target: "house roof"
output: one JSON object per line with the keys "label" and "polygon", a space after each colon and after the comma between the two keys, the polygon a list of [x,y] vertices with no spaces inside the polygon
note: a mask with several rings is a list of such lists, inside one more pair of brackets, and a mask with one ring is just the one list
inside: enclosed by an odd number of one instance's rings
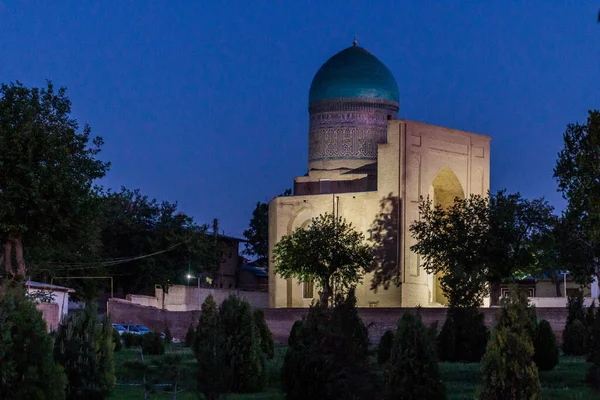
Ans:
{"label": "house roof", "polygon": [[59,291],[71,293],[75,293],[75,290],[70,288],[65,287],[46,283],[37,282],[29,280],[30,281],[26,282],[26,287],[40,290],[44,290]]}

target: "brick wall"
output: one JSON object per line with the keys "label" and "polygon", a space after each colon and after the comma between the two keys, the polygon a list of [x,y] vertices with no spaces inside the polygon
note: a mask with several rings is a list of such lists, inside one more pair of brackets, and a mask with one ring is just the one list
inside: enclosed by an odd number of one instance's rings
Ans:
{"label": "brick wall", "polygon": [[60,321],[59,309],[59,305],[55,303],[39,303],[36,305],[36,309],[42,312],[43,318],[45,320],[48,331],[56,330]]}
{"label": "brick wall", "polygon": [[[268,308],[268,293],[255,291],[230,290],[226,289],[189,287],[181,285],[174,285],[169,287],[168,293],[163,293],[163,289],[156,289],[157,307],[163,307],[171,311],[183,311],[196,310],[200,309],[201,305],[208,296],[212,295],[216,303],[219,304],[231,295],[237,295],[250,303],[253,308]],[[132,300],[134,303],[139,296],[132,296]],[[143,305],[152,305],[148,303],[142,302]]]}
{"label": "brick wall", "polygon": [[[110,299],[107,306],[109,314],[113,322],[120,323],[138,323],[143,324],[154,330],[163,331],[166,323],[175,337],[183,339],[190,323],[197,323],[199,316],[199,311],[169,311],[152,307],[137,305],[122,299]],[[397,322],[405,311],[416,312],[416,308],[359,308],[359,314],[368,328],[371,341],[376,344],[387,329],[394,330]],[[307,314],[308,308],[274,308],[265,310],[265,319],[274,337],[275,343],[286,343],[293,323]],[[538,319],[546,319],[554,330],[560,343],[567,314],[566,308],[544,308],[537,310]],[[440,328],[445,320],[446,308],[422,308],[420,311],[423,322],[427,325],[437,322]],[[498,309],[494,308],[482,308],[486,324],[491,327],[495,325]]]}

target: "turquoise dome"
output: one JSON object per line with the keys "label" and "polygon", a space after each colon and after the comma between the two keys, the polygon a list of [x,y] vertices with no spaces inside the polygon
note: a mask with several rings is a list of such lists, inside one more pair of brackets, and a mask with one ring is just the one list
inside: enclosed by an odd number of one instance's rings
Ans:
{"label": "turquoise dome", "polygon": [[313,101],[338,98],[362,98],[386,100],[399,103],[399,94],[397,82],[389,69],[379,60],[364,48],[355,45],[343,50],[330,58],[318,71],[312,81],[309,94],[309,103]]}

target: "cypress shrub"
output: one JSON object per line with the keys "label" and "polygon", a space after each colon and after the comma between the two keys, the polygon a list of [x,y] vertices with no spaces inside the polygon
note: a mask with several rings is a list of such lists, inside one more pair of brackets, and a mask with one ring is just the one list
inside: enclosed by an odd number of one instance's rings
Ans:
{"label": "cypress shrub", "polygon": [[320,399],[326,400],[349,399],[363,400],[376,398],[380,387],[374,367],[368,360],[368,330],[358,315],[356,308],[356,300],[352,289],[346,299],[338,298],[334,309],[322,309],[319,304],[312,305],[305,320],[297,321],[289,340],[290,344],[285,356],[283,370],[284,389],[288,400]]}
{"label": "cypress shrub", "polygon": [[190,323],[185,339],[185,346],[188,347],[193,347],[196,340],[196,330],[193,325],[193,323]]}
{"label": "cypress shrub", "polygon": [[260,342],[260,346],[262,351],[268,359],[273,359],[274,355],[274,343],[273,336],[266,323],[263,310],[259,309],[255,309],[253,313],[254,321],[259,334]]}
{"label": "cypress shrub", "polygon": [[445,321],[439,334],[437,339],[439,360],[443,361],[456,362],[479,362],[485,352],[486,346],[489,339],[489,331],[485,324],[484,315],[477,308],[471,307],[452,307],[451,305],[448,309]]}
{"label": "cypress shrub", "polygon": [[121,335],[120,335],[118,330],[113,328],[112,334],[113,334],[114,351],[117,352],[121,350],[122,348]]}
{"label": "cypress shrub", "polygon": [[112,327],[102,326],[97,315],[97,304],[89,302],[81,314],[66,316],[59,326],[55,336],[54,357],[64,368],[68,378],[67,393],[67,399],[103,399],[109,397],[114,383],[114,368],[112,360]]}
{"label": "cypress shrub", "polygon": [[142,350],[144,354],[155,355],[163,355],[165,352],[165,342],[161,336],[159,332],[150,332],[144,335],[141,335],[142,340],[141,342]]}
{"label": "cypress shrub", "polygon": [[394,339],[390,358],[384,369],[384,400],[407,399],[428,399],[433,400],[446,399],[445,387],[440,378],[435,346],[430,337],[428,330],[422,322],[420,316],[406,312],[398,322],[398,327]]}
{"label": "cypress shrub", "polygon": [[5,283],[4,293],[0,294],[0,399],[7,400],[35,399],[44,400],[64,400],[66,383],[67,379],[62,367],[54,361],[52,354],[53,350],[52,337],[48,335],[46,325],[41,312],[37,310],[34,302],[25,295],[25,291],[22,287],[14,288]]}
{"label": "cypress shrub", "polygon": [[591,331],[589,346],[590,351],[589,359],[592,363],[586,375],[586,380],[592,387],[595,391],[600,392],[600,314],[599,316],[600,310],[599,308],[595,315]]}
{"label": "cypress shrub", "polygon": [[304,322],[304,319],[299,320],[295,321],[291,329],[290,334],[288,338],[288,345],[291,346],[295,341],[301,329]]}
{"label": "cypress shrub", "polygon": [[527,297],[520,290],[510,290],[511,298],[503,300],[503,308],[497,324],[482,361],[482,367],[483,387],[480,393],[480,400],[508,400],[539,399],[541,389],[537,367],[533,361],[534,347],[531,339],[529,327],[531,323]]}
{"label": "cypress shrub", "polygon": [[537,331],[534,343],[534,355],[533,359],[535,363],[540,371],[548,371],[553,369],[559,363],[559,350],[556,341],[555,335],[548,321],[542,319],[537,326]]}
{"label": "cypress shrub", "polygon": [[224,300],[219,309],[218,322],[220,333],[225,339],[223,346],[229,372],[228,392],[235,393],[250,393],[263,391],[268,379],[266,372],[265,361],[260,348],[260,337],[255,325],[251,307],[249,303],[234,295]]}
{"label": "cypress shrub", "polygon": [[136,335],[128,332],[124,332],[122,336],[125,347],[128,348],[141,345],[142,339],[141,335]]}
{"label": "cypress shrub", "polygon": [[[210,400],[220,399],[222,393],[227,390],[226,385],[230,379],[226,361],[226,355],[224,351],[224,343],[226,339],[223,335],[218,323],[218,315],[217,308],[212,296],[208,296],[203,303],[201,307],[201,313],[198,326],[196,332],[192,335],[195,339],[192,346],[195,356],[198,361],[198,371],[197,378],[199,389],[204,395],[205,399]],[[189,340],[191,336],[189,330],[185,340]]]}
{"label": "cypress shrub", "polygon": [[577,356],[587,354],[589,350],[588,342],[589,338],[589,331],[586,323],[587,319],[584,303],[583,293],[580,290],[575,296],[569,296],[567,303],[567,308],[568,312],[566,325],[563,331],[563,351],[565,355],[575,355]]}
{"label": "cypress shrub", "polygon": [[173,337],[168,325],[165,326],[164,335],[164,339],[165,343],[169,344],[172,343]]}
{"label": "cypress shrub", "polygon": [[394,340],[394,332],[391,330],[387,330],[381,338],[378,345],[377,354],[377,359],[379,364],[382,365],[386,363],[389,359],[391,355],[391,352]]}

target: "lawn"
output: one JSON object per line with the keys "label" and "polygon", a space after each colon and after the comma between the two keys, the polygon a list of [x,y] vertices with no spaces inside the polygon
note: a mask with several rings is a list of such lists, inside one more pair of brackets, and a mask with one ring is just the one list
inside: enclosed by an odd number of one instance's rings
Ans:
{"label": "lawn", "polygon": [[[579,400],[598,399],[597,395],[592,393],[584,381],[585,373],[588,367],[583,357],[561,357],[559,365],[552,371],[539,373],[542,385],[542,400]],[[441,363],[440,367],[443,379],[446,385],[449,400],[470,399],[475,398],[480,381],[478,364]],[[143,399],[143,391],[139,385],[142,381],[142,372],[125,367],[124,363],[128,360],[139,360],[140,356],[137,350],[124,348],[122,351],[115,353],[115,368],[117,379],[117,385],[111,398],[115,400],[120,399],[126,400]],[[286,347],[276,347],[276,356],[274,360],[267,363],[270,377],[269,390],[260,394],[231,395],[226,398],[230,400],[284,400],[285,396],[281,389],[280,371]],[[184,347],[179,344],[169,346],[168,352],[181,354],[184,372],[179,384],[183,390],[179,392],[177,398],[185,400],[198,399],[198,395],[194,390],[194,371],[196,362],[189,348]],[[159,368],[153,366],[148,373],[148,382],[172,384],[170,377],[171,371],[163,371]],[[149,395],[148,399],[173,399],[173,393],[164,393],[173,389],[169,386],[155,386]],[[158,357],[152,356],[146,356],[146,360],[152,361]]]}

